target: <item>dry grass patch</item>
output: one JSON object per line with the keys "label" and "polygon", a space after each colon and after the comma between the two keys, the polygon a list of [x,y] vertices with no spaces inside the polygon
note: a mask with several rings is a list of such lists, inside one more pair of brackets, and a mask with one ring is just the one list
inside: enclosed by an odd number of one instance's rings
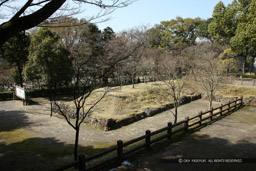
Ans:
{"label": "dry grass patch", "polygon": [[[242,96],[245,97],[256,96],[256,87],[250,86],[239,85],[223,84],[219,84],[218,90],[217,90],[216,94],[225,97],[238,97]],[[205,93],[201,86],[200,87],[200,82],[190,81],[188,82],[187,83],[187,87],[190,87],[191,90],[192,88],[195,92],[203,94]]]}
{"label": "dry grass patch", "polygon": [[[163,107],[167,104],[173,103],[173,99],[170,94],[170,91],[166,85],[162,82],[153,82],[151,83],[144,83],[136,84],[134,89],[131,85],[123,86],[120,90],[120,87],[112,87],[104,98],[93,110],[91,114],[99,118],[111,118],[119,120],[144,112],[145,109],[148,108],[150,109]],[[104,92],[103,88],[94,91],[87,101],[86,109],[87,109],[102,96]],[[188,86],[184,88],[183,96],[191,95],[195,95],[197,93]]]}
{"label": "dry grass patch", "polygon": [[256,96],[256,87],[248,86],[233,85],[225,84],[221,84],[218,91],[217,90],[217,94],[221,95],[225,97],[234,97],[238,96],[238,97],[242,96],[245,97]]}
{"label": "dry grass patch", "polygon": [[[118,87],[113,87],[108,90],[108,92],[101,102],[99,102],[91,112],[90,114],[98,118],[111,118],[116,120],[120,120],[131,117],[137,114],[144,112],[145,109],[161,108],[168,104],[173,103],[173,98],[171,97],[169,88],[162,82],[153,82],[149,83],[144,83],[136,84],[134,89],[131,85],[122,86],[122,88]],[[234,97],[245,96],[243,97],[252,96],[256,96],[256,87],[234,85],[220,84],[218,90],[216,94],[224,97]],[[191,81],[187,81],[183,90],[183,96],[190,96],[200,94],[205,94],[199,82]],[[87,100],[85,107],[86,110],[99,99],[104,94],[105,90],[104,88],[100,88],[95,90],[90,96]],[[73,102],[69,102],[70,107],[74,107]]]}

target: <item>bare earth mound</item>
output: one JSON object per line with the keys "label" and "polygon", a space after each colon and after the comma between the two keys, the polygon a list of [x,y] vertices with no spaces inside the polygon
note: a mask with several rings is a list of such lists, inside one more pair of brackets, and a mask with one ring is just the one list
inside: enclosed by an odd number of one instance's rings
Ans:
{"label": "bare earth mound", "polygon": [[[155,82],[151,83],[146,83],[136,84],[134,89],[131,85],[123,86],[120,90],[120,87],[112,87],[104,98],[93,110],[90,115],[85,121],[100,128],[105,130],[109,130],[118,128],[122,126],[127,125],[144,118],[150,116],[157,114],[169,109],[173,108],[173,99],[170,94],[168,87],[161,82]],[[201,98],[201,95],[192,89],[186,87],[182,95],[183,97],[180,103],[184,104],[197,99]],[[101,97],[105,89],[96,89],[92,94],[88,100],[86,108],[88,109],[91,105]]]}

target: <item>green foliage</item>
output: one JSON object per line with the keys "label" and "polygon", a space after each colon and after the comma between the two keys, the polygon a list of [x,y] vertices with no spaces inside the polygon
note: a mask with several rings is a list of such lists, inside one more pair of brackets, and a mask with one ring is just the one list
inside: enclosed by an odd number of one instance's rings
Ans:
{"label": "green foliage", "polygon": [[161,34],[160,25],[156,25],[156,26],[146,31],[148,32],[145,33],[146,41],[146,46],[150,48],[158,48],[160,46],[161,42],[161,36],[162,38]]}
{"label": "green foliage", "polygon": [[211,40],[210,41],[212,42],[213,41],[212,38],[211,34],[208,32],[208,29],[210,22],[211,24],[212,18],[208,18],[210,19],[204,20],[202,19],[197,27],[197,37],[201,39]]}
{"label": "green foliage", "polygon": [[107,27],[103,30],[102,35],[102,40],[107,41],[107,40],[111,40],[115,34],[114,33],[113,29],[109,27]]}
{"label": "green foliage", "polygon": [[225,49],[219,56],[219,58],[223,59],[235,57],[237,55],[234,51],[233,52],[231,48],[227,48],[229,49]]}
{"label": "green foliage", "polygon": [[70,82],[73,74],[72,64],[72,60],[69,56],[69,51],[59,45],[59,36],[55,33],[45,28],[41,28],[38,32],[36,32],[32,38],[30,47],[29,52],[29,60],[26,65],[23,72],[25,76],[26,80],[34,81],[39,80],[45,81],[48,85],[48,87],[59,86],[66,83]]}
{"label": "green foliage", "polygon": [[6,59],[4,60],[8,62],[8,66],[5,66],[8,68],[15,67],[16,70],[14,72],[12,76],[15,83],[21,86],[23,86],[23,80],[22,71],[28,56],[28,48],[30,43],[30,39],[29,38],[25,33],[26,32],[22,32],[18,34],[18,35],[11,38],[6,42],[3,45],[0,49],[0,58]]}
{"label": "green foliage", "polygon": [[243,78],[247,78],[256,79],[256,75],[252,75],[242,74],[235,74],[237,75],[235,76],[240,78],[242,75]]}
{"label": "green foliage", "polygon": [[222,1],[220,1],[215,7],[212,15],[213,17],[211,22],[209,25],[208,30],[211,35],[213,39],[213,40],[222,45],[229,44],[230,44],[230,40],[235,34],[236,29],[238,20],[237,19],[237,7],[238,5],[236,0],[234,0],[232,4],[229,4],[226,8]]}
{"label": "green foliage", "polygon": [[205,38],[210,39],[210,37],[208,33],[208,21],[203,20],[199,18],[191,19],[193,18],[188,18],[176,17],[178,18],[168,21],[164,21],[154,27],[147,31],[146,36],[146,40],[148,47],[161,48],[165,50],[171,51],[175,51],[183,49],[188,46],[195,44],[197,38]]}
{"label": "green foliage", "polygon": [[13,92],[0,92],[0,100],[9,100],[13,98]]}
{"label": "green foliage", "polygon": [[224,45],[228,45],[231,47],[232,53],[234,53],[238,56],[243,56],[243,72],[245,71],[245,67],[246,63],[252,63],[251,57],[256,55],[256,18],[256,0],[233,0],[233,2],[226,7],[221,1],[215,7],[213,13],[213,19],[209,26],[209,31],[215,41],[220,44]]}

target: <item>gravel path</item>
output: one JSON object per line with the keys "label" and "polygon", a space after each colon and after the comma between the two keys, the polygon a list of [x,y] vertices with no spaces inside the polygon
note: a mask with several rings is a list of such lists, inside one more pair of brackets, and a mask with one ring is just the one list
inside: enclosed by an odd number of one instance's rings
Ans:
{"label": "gravel path", "polygon": [[[16,100],[12,101],[8,101],[0,102],[0,132],[6,130],[19,128],[29,132],[29,133],[35,137],[46,138],[54,138],[66,144],[74,144],[74,138],[75,132],[64,120],[57,117],[50,117],[50,107],[48,103],[43,103],[35,105],[23,106],[21,101]],[[115,144],[117,140],[122,140],[126,141],[139,136],[144,135],[146,130],[150,130],[153,131],[162,127],[166,126],[168,122],[173,121],[173,115],[168,111],[159,114],[139,121],[129,125],[116,130],[108,131],[104,131],[93,128],[85,124],[81,125],[79,144],[83,146],[97,146],[97,144],[107,143],[108,144]],[[207,101],[199,100],[184,105],[179,108],[179,115],[178,120],[183,120],[187,116],[192,116],[196,115],[200,111],[205,110],[209,107]]]}

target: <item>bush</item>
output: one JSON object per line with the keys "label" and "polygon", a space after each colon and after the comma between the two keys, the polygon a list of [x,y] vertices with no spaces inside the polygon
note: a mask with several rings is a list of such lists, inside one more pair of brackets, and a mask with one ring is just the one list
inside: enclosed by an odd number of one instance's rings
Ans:
{"label": "bush", "polygon": [[[49,90],[47,89],[42,89],[38,90],[26,90],[26,96],[30,98],[45,97],[49,97]],[[5,91],[7,92],[0,92],[0,100],[11,100],[13,99],[13,95],[14,91],[7,91],[9,92]],[[73,91],[73,89],[67,89],[63,88],[59,90],[58,95],[70,95]]]}
{"label": "bush", "polygon": [[13,99],[13,93],[15,92],[0,92],[0,100],[9,100]]}
{"label": "bush", "polygon": [[27,97],[33,98],[40,97],[48,97],[48,93],[49,95],[48,90],[49,89],[43,89],[39,90],[30,90],[26,91],[27,95]]}
{"label": "bush", "polygon": [[240,74],[236,74],[236,78],[237,77],[243,76],[241,77],[246,78],[256,79],[256,75],[252,75]]}

